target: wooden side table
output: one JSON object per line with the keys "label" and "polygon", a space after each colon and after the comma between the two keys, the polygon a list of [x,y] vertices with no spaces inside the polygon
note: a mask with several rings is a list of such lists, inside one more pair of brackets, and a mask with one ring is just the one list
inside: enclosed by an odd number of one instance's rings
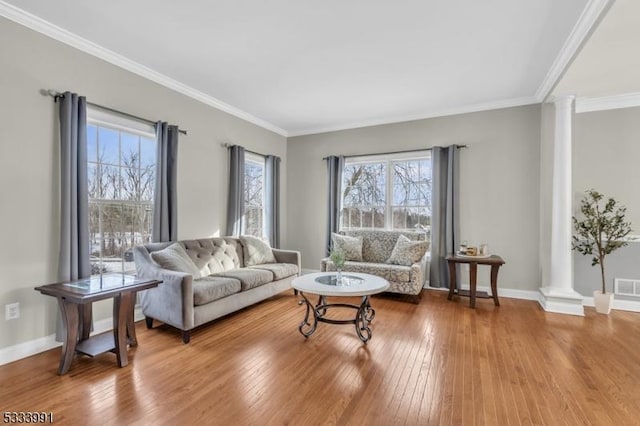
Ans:
{"label": "wooden side table", "polygon": [[[450,255],[446,257],[448,264],[450,275],[448,300],[451,300],[454,294],[461,296],[470,297],[470,307],[475,308],[476,297],[483,298],[493,298],[495,306],[500,306],[497,290],[497,278],[499,269],[505,262],[499,255],[492,255],[488,257],[483,257]],[[491,285],[492,297],[483,291],[479,292],[476,291],[477,279],[477,265],[491,265]],[[470,264],[470,291],[456,289],[456,264]]]}
{"label": "wooden side table", "polygon": [[[36,287],[35,290],[47,295],[57,298],[62,315],[66,330],[66,337],[63,343],[61,358],[58,370],[59,375],[65,374],[69,369],[74,356],[76,352],[91,356],[110,351],[115,352],[119,368],[128,365],[127,348],[127,342],[133,346],[137,345],[133,315],[136,292],[158,286],[163,281],[146,279],[141,281],[134,277],[121,274],[106,274],[85,279]],[[106,299],[113,299],[113,333],[104,333],[90,338],[90,333],[92,317],[92,302]]]}

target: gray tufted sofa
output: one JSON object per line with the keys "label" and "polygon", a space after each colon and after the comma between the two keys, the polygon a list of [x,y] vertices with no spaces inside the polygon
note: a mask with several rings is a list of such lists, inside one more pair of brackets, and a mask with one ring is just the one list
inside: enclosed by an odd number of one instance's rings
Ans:
{"label": "gray tufted sofa", "polygon": [[[385,263],[391,255],[399,235],[404,235],[411,240],[425,240],[426,234],[408,231],[368,230],[340,231],[341,234],[353,237],[362,237],[363,241],[362,248],[362,262],[352,261],[347,261],[342,272],[356,272],[372,274],[386,279],[391,284],[388,292],[400,294],[409,295],[413,302],[418,303],[427,274],[429,250],[419,262],[408,266]],[[335,266],[328,257],[321,260],[321,271],[336,271]]]}
{"label": "gray tufted sofa", "polygon": [[138,277],[159,279],[164,282],[156,288],[140,292],[140,301],[148,328],[152,328],[153,318],[181,330],[184,343],[189,343],[191,329],[268,298],[290,288],[292,279],[300,274],[301,267],[300,252],[272,249],[277,263],[271,263],[245,267],[243,248],[240,238],[222,237],[191,240],[178,241],[198,268],[207,275],[195,279],[191,273],[163,269],[151,257],[152,252],[165,248],[174,243],[153,243],[133,248]]}

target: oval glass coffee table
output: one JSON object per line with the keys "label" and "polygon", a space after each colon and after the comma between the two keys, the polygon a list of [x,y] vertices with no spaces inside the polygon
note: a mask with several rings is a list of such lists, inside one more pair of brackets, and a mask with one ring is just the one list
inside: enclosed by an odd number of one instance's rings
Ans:
{"label": "oval glass coffee table", "polygon": [[[365,344],[371,337],[372,333],[369,326],[375,315],[375,311],[370,305],[369,296],[386,291],[389,287],[388,281],[380,277],[362,273],[342,273],[342,282],[338,282],[337,272],[323,272],[303,275],[294,279],[291,286],[300,292],[303,299],[299,304],[306,303],[306,311],[304,319],[299,326],[300,333],[307,338],[315,332],[318,322],[333,324],[354,324],[358,336]],[[332,319],[326,317],[327,311],[333,308],[344,308],[356,310],[355,319]],[[361,295],[362,299],[360,305],[356,305],[344,303],[328,303],[326,297],[352,297]],[[314,305],[310,302],[306,294],[314,294],[318,296],[318,302]]]}

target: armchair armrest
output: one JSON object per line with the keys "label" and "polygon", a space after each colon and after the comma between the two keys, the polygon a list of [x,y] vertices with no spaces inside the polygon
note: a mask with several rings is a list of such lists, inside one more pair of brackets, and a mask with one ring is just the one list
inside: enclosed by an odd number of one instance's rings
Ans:
{"label": "armchair armrest", "polygon": [[328,269],[328,264],[330,261],[331,260],[327,257],[322,259],[321,260],[321,272],[326,272]]}

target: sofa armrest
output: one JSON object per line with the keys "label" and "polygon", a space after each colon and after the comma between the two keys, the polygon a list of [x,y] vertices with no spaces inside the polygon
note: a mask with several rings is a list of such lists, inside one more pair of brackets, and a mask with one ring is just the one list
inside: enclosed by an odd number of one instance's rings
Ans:
{"label": "sofa armrest", "polygon": [[321,259],[321,272],[325,272],[329,269],[327,269],[328,264],[330,261],[330,259],[328,257],[326,258]]}
{"label": "sofa armrest", "polygon": [[424,285],[424,281],[425,269],[422,261],[419,263],[415,263],[411,265],[411,280],[412,286],[416,289],[422,289]]}
{"label": "sofa armrest", "polygon": [[289,250],[275,249],[271,249],[277,262],[282,263],[287,263],[294,264],[298,266],[298,275],[302,274],[301,273],[301,255],[299,251]]}
{"label": "sofa armrest", "polygon": [[164,269],[154,263],[145,247],[135,247],[134,252],[134,258],[138,277],[157,279],[164,281],[158,287],[140,292],[140,300],[144,315],[166,323],[183,330],[188,330],[194,327],[194,313],[193,278],[191,274]]}

